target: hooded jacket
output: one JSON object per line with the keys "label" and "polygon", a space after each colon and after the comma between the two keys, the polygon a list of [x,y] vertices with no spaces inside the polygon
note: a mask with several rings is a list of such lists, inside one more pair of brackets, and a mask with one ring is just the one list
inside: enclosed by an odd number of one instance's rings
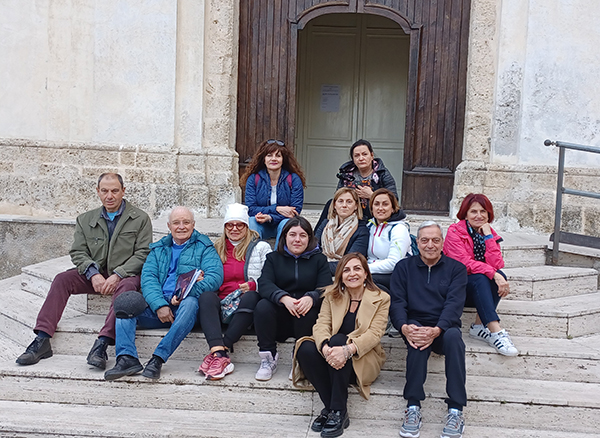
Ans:
{"label": "hooded jacket", "polygon": [[[385,188],[391,191],[398,197],[395,181],[390,172],[389,172],[380,158],[374,158],[373,163],[373,174],[371,182],[372,184],[371,188],[374,191],[380,188]],[[343,187],[355,187],[355,181],[354,172],[358,169],[352,160],[351,160],[343,164],[339,169],[337,176],[339,180],[336,190]]]}
{"label": "hooded jacket", "polygon": [[317,303],[321,295],[321,288],[332,283],[330,270],[326,256],[317,247],[296,257],[286,252],[283,254],[277,251],[269,253],[266,257],[261,276],[258,281],[258,290],[261,297],[268,299],[275,304],[282,305],[279,300],[285,295],[289,295],[296,299],[306,296],[313,297],[313,304]]}
{"label": "hooded jacket", "polygon": [[403,220],[406,216],[402,209],[391,215],[390,220],[378,225],[375,219],[370,219],[367,224],[369,231],[368,258],[369,267],[372,274],[391,274],[398,261],[412,254],[410,251],[411,241],[408,224]]}
{"label": "hooded jacket", "polygon": [[303,206],[304,192],[302,181],[298,175],[294,173],[291,174],[291,188],[287,178],[291,173],[282,168],[277,185],[277,205],[271,205],[271,182],[270,177],[266,169],[261,169],[257,174],[253,174],[249,176],[246,182],[245,195],[245,203],[249,208],[249,216],[254,216],[258,213],[269,214],[272,218],[274,224],[277,224],[286,218],[276,211],[277,206],[291,206],[296,208],[296,212],[300,214]]}

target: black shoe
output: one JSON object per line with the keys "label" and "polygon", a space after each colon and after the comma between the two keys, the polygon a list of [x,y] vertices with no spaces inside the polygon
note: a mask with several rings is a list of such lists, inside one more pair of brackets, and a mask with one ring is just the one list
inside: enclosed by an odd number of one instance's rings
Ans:
{"label": "black shoe", "polygon": [[41,359],[50,358],[53,354],[50,342],[50,338],[45,338],[37,336],[27,348],[26,351],[22,354],[16,359],[16,363],[22,365],[32,365],[38,363]]}
{"label": "black shoe", "polygon": [[105,380],[113,380],[118,379],[125,376],[130,376],[138,373],[142,371],[143,367],[137,358],[129,355],[121,355],[117,357],[116,365],[112,369],[105,371],[104,376]]}
{"label": "black shoe", "polygon": [[341,411],[331,411],[321,433],[321,437],[328,438],[337,437],[342,435],[344,431],[349,425],[349,419],[347,411],[343,416]]}
{"label": "black shoe", "polygon": [[87,357],[87,362],[88,364],[103,370],[106,368],[106,364],[108,357],[106,352],[108,345],[104,340],[98,338],[93,345]]}
{"label": "black shoe", "polygon": [[330,411],[324,408],[318,416],[316,417],[311,426],[311,430],[316,432],[320,432],[322,431],[324,426],[328,419],[329,412]]}
{"label": "black shoe", "polygon": [[159,356],[153,355],[152,357],[146,365],[145,369],[143,371],[142,376],[152,379],[159,379],[161,372],[161,368],[164,362]]}

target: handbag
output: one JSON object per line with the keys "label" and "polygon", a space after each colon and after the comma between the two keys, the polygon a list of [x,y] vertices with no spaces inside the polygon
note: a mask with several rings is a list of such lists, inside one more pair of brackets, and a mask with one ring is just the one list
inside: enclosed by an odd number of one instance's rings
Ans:
{"label": "handbag", "polygon": [[237,289],[225,297],[220,301],[221,311],[221,318],[223,323],[229,324],[233,316],[234,312],[238,309],[243,293],[242,289]]}

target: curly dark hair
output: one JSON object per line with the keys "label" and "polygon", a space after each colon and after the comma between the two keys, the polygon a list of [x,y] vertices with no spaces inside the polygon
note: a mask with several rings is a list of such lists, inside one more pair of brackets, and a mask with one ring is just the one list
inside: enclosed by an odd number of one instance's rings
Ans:
{"label": "curly dark hair", "polygon": [[262,142],[246,169],[240,180],[241,184],[245,185],[247,180],[250,175],[257,173],[262,169],[266,169],[265,162],[265,158],[268,154],[279,151],[283,158],[282,169],[284,169],[291,173],[297,174],[301,179],[303,187],[306,187],[306,182],[305,177],[300,165],[293,154],[282,141],[270,139]]}

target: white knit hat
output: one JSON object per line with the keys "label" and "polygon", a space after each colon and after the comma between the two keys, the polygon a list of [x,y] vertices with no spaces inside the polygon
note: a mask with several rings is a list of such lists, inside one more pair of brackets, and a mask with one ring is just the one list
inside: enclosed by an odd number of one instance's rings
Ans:
{"label": "white knit hat", "polygon": [[227,206],[223,224],[234,221],[240,221],[249,226],[248,206],[237,203],[235,203]]}

